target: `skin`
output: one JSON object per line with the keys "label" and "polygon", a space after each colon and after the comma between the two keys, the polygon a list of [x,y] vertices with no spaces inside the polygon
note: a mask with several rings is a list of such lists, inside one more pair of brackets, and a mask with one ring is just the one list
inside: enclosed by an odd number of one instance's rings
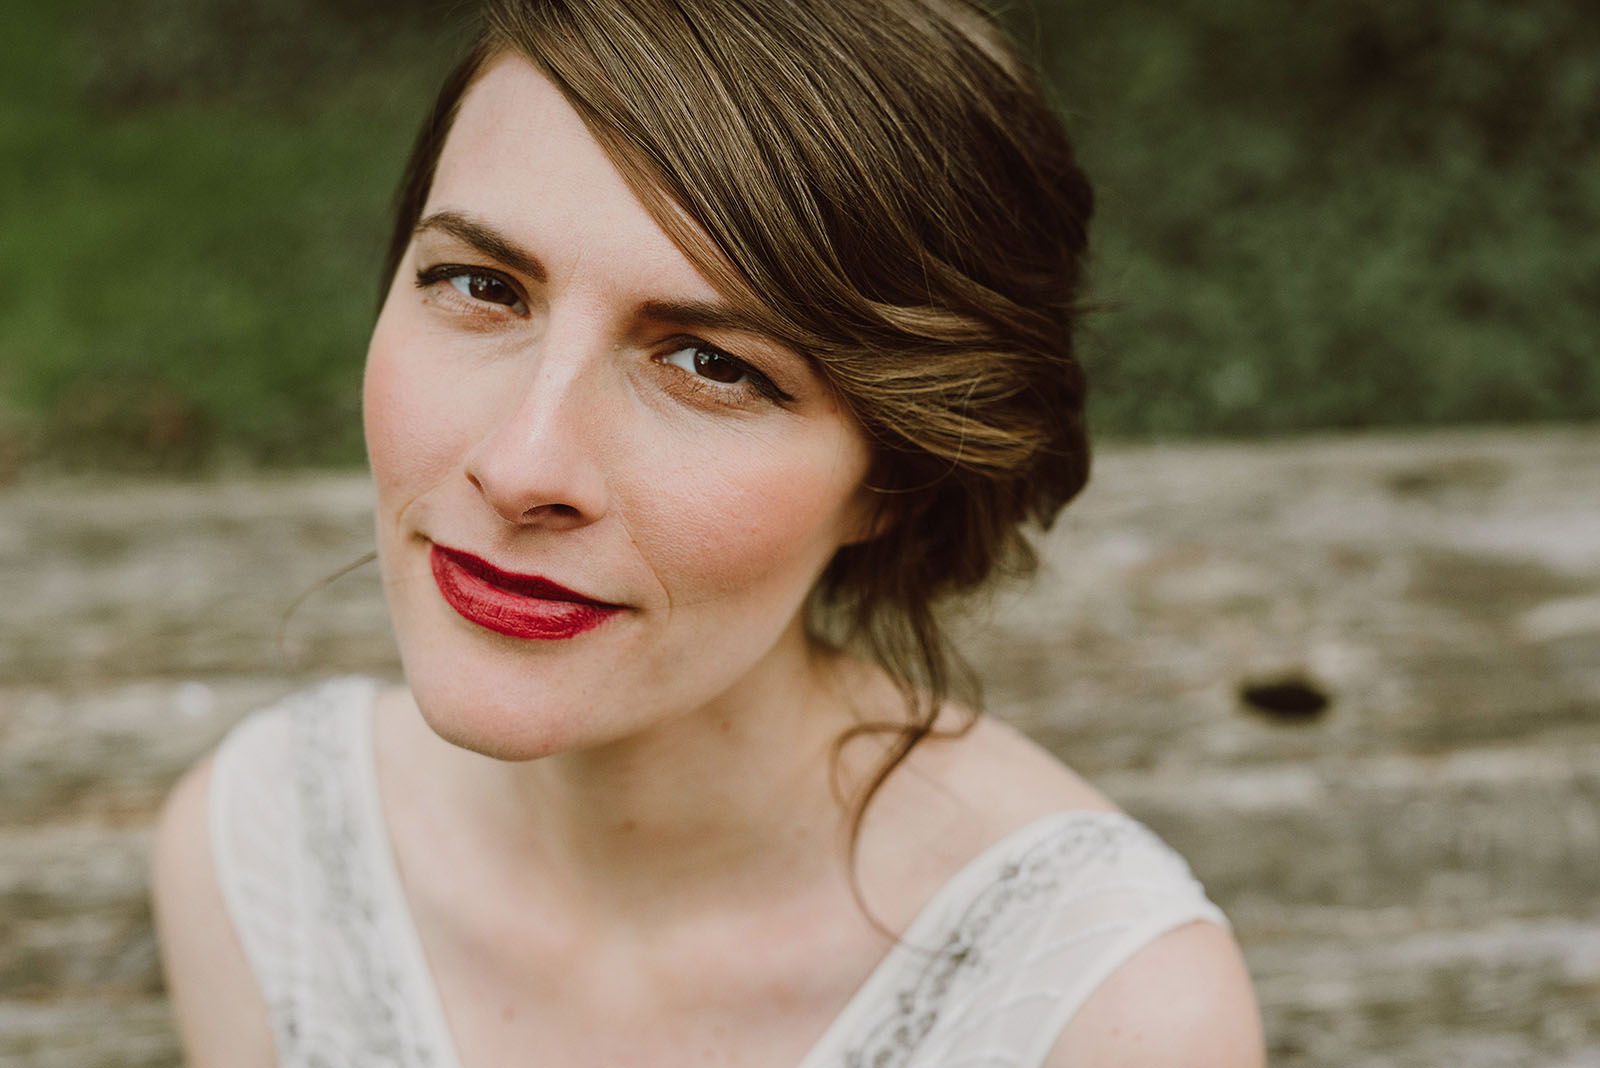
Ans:
{"label": "skin", "polygon": [[[896,716],[900,697],[875,668],[811,646],[801,624],[801,604],[837,547],[865,535],[865,439],[802,356],[748,330],[651,219],[561,95],[525,61],[501,58],[470,89],[446,146],[423,220],[388,296],[370,347],[364,399],[380,558],[409,688],[383,695],[374,714],[380,792],[409,903],[463,1064],[520,1064],[531,1047],[550,1063],[795,1065],[890,947],[853,896],[842,846],[849,815],[833,788],[832,742],[854,721]],[[1072,773],[1010,729],[984,719],[961,739],[924,744],[868,810],[857,876],[874,915],[897,930],[980,849],[1044,812],[1111,806]],[[1259,1026],[1237,951],[1224,931],[1197,923],[1157,940],[1121,969],[1062,1036],[1089,1064],[1259,1064]],[[174,791],[157,838],[157,912],[178,1016],[194,1064],[271,1064],[263,1008],[218,895],[204,840],[206,764]],[[499,635],[458,616],[442,598],[429,568],[434,543],[469,552],[509,571],[543,576],[623,609],[599,627],[564,641],[532,641]],[[879,755],[870,742],[845,751],[839,775],[847,796]]]}
{"label": "skin", "polygon": [[[467,99],[444,153],[421,224],[380,317],[369,349],[365,393],[367,441],[378,496],[377,545],[411,691],[436,732],[465,748],[517,762],[554,755],[538,768],[615,763],[691,719],[742,717],[815,671],[796,613],[821,568],[860,523],[867,450],[863,438],[804,358],[754,334],[699,326],[662,308],[726,305],[654,224],[562,98],[525,64],[501,63],[485,74]],[[567,641],[530,642],[493,634],[455,614],[437,594],[428,563],[432,543],[468,550],[508,571],[541,575],[625,610],[599,629]],[[720,382],[682,366],[711,345],[737,355],[794,399],[776,403],[747,382]],[[417,271],[452,272],[419,288]]]}

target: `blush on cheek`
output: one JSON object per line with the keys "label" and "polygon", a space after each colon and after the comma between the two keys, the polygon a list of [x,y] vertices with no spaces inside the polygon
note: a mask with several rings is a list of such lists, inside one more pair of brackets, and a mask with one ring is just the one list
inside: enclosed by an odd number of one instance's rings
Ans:
{"label": "blush on cheek", "polygon": [[445,416],[450,410],[438,382],[420,374],[405,361],[378,349],[375,337],[373,350],[369,353],[363,385],[363,419],[368,455],[380,499],[398,491],[409,497],[445,475],[463,447],[459,441],[463,430]]}
{"label": "blush on cheek", "polygon": [[[651,532],[652,543],[644,548],[680,605],[802,583],[801,597],[836,548],[841,532],[841,487],[833,478],[821,478],[807,465],[787,465],[757,477],[686,479],[681,491],[639,527]],[[664,496],[659,486],[653,498]]]}

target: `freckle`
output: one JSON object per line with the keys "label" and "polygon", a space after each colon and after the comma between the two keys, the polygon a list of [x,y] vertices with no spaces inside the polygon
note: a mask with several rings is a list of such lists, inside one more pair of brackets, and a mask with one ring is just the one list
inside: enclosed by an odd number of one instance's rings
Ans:
{"label": "freckle", "polygon": [[619,833],[627,834],[636,831],[637,827],[636,821],[630,819],[622,822],[618,827]]}
{"label": "freckle", "polygon": [[500,1013],[501,1020],[505,1023],[509,1023],[514,1021],[517,1015],[516,1008],[514,1004],[507,1004],[502,1006]]}

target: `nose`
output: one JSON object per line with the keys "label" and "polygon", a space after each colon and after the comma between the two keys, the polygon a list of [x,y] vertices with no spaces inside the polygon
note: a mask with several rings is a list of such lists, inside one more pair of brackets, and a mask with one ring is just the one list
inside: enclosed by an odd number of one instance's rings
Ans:
{"label": "nose", "polygon": [[593,523],[606,513],[608,493],[604,467],[606,428],[614,425],[603,390],[603,373],[580,359],[554,359],[542,354],[534,358],[531,378],[503,398],[502,413],[466,457],[465,477],[495,512],[509,524],[567,531]]}

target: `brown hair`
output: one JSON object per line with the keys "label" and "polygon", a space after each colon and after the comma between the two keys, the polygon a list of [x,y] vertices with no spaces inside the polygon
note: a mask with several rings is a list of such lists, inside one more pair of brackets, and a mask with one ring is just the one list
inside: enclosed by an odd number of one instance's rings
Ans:
{"label": "brown hair", "polygon": [[838,550],[811,597],[812,630],[854,644],[886,668],[907,696],[908,718],[851,732],[889,732],[895,742],[856,804],[853,836],[869,798],[932,726],[952,691],[975,705],[977,697],[934,612],[940,600],[981,587],[997,569],[1025,571],[1034,561],[1021,525],[1047,525],[1088,478],[1083,376],[1073,353],[1092,192],[1031,71],[987,14],[965,0],[487,0],[477,43],[447,79],[419,137],[401,187],[385,276],[386,285],[411,239],[460,99],[489,60],[505,52],[523,56],[552,79],[662,228],[709,281],[759,319],[766,332],[809,356],[865,430],[874,450],[868,485],[879,492],[880,535]]}

